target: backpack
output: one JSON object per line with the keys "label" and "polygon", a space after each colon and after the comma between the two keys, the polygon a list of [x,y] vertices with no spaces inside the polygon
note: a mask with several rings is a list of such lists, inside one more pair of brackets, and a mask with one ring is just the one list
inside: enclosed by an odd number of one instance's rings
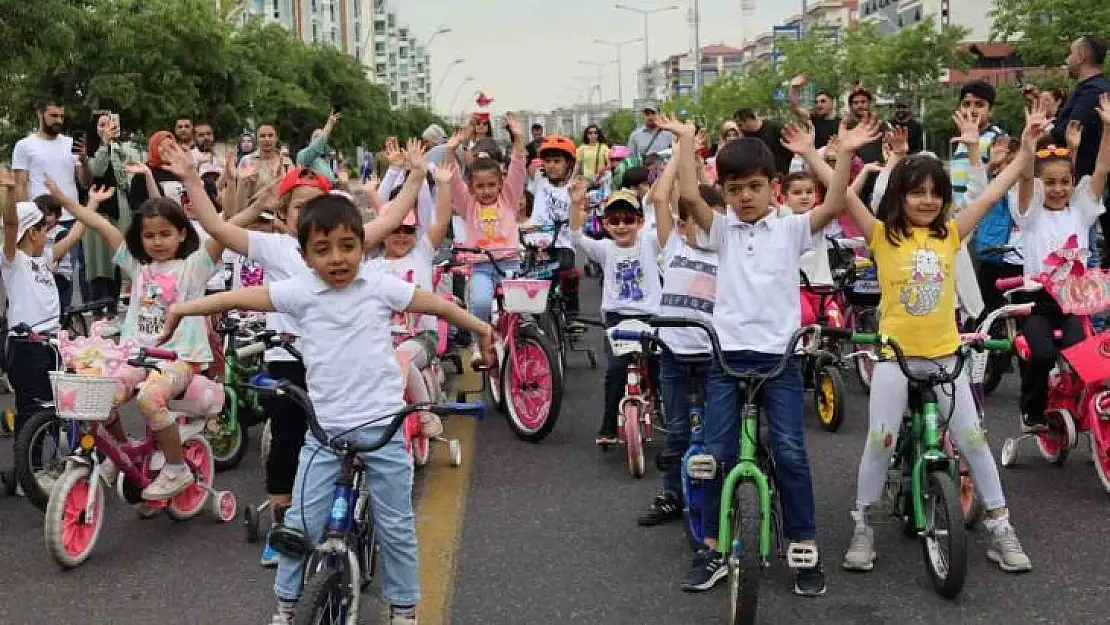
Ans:
{"label": "backpack", "polygon": [[1014,222],[1009,205],[1009,196],[1007,193],[995,203],[979,223],[973,242],[975,254],[980,261],[1000,265],[1003,261],[1001,254],[982,254],[981,250],[1004,245],[1008,243]]}

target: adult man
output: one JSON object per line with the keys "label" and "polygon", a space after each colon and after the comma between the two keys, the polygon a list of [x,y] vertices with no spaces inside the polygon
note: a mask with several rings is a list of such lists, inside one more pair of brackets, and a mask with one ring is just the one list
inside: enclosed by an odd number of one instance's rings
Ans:
{"label": "adult man", "polygon": [[889,123],[891,127],[902,127],[906,129],[909,149],[909,154],[915,154],[924,150],[924,131],[923,126],[914,116],[914,111],[908,98],[904,96],[898,96],[895,101],[894,114]]}
{"label": "adult man", "polygon": [[768,147],[774,157],[776,174],[781,176],[788,173],[793,154],[782,145],[781,138],[782,128],[776,121],[761,119],[752,108],[741,108],[735,112],[733,120],[739,126],[741,133],[745,136],[759,139]]}
{"label": "adult man", "polygon": [[201,176],[212,173],[220,174],[224,166],[223,160],[214,152],[214,132],[210,123],[202,122],[194,126],[195,144],[191,154]]}
{"label": "adult man", "polygon": [[194,146],[195,140],[194,130],[192,120],[187,117],[180,117],[175,120],[175,126],[174,133],[177,141],[187,152]]}
{"label": "adult man", "polygon": [[[868,120],[875,115],[872,109],[874,99],[871,93],[865,88],[861,86],[856,86],[850,92],[848,97],[850,117],[848,126],[853,127],[863,121]],[[857,156],[865,163],[880,162],[883,158],[883,137],[880,137],[873,142],[864,146],[857,151]],[[885,130],[889,130],[885,123]]]}
{"label": "adult man", "polygon": [[790,83],[789,95],[791,111],[800,118],[809,120],[814,127],[815,141],[815,147],[819,149],[827,144],[830,138],[838,132],[839,125],[841,120],[836,111],[836,97],[830,92],[823,90],[817,91],[814,100],[814,109],[810,111],[801,105],[800,96],[800,90],[807,82],[807,77],[803,75],[793,77]]}
{"label": "adult man", "polygon": [[642,158],[648,155],[671,149],[674,138],[671,133],[658,127],[658,106],[653,102],[648,102],[643,106],[644,125],[632,133],[628,140],[628,147],[632,155]]}
{"label": "adult man", "polygon": [[526,145],[526,150],[528,157],[528,163],[531,163],[534,159],[538,158],[540,148],[544,140],[544,128],[542,124],[538,123],[533,123],[531,129],[532,141]]}
{"label": "adult man", "polygon": [[[1097,111],[1100,94],[1110,92],[1110,81],[1102,74],[1101,69],[1106,57],[1107,45],[1105,40],[1093,35],[1085,35],[1072,42],[1066,62],[1069,75],[1079,81],[1070,98],[1059,110],[1052,134],[1057,146],[1066,146],[1065,134],[1069,121],[1078,121],[1082,128],[1081,141],[1074,160],[1076,178],[1093,173],[1102,134],[1102,123]],[[1104,234],[1110,232],[1110,211],[1100,216],[1100,225]],[[1101,262],[1102,268],[1110,268],[1110,246],[1103,246]]]}
{"label": "adult man", "polygon": [[[84,139],[75,140],[61,133],[65,120],[65,107],[52,98],[44,100],[37,110],[39,124],[38,131],[18,141],[14,148],[12,156],[12,167],[16,180],[15,196],[17,201],[25,201],[44,195],[50,195],[45,183],[47,175],[54,180],[65,195],[75,201],[79,201],[77,182],[87,187],[93,178],[88,166]],[[59,261],[59,270],[64,263],[73,263],[84,296],[89,290],[83,274],[77,266],[83,257],[83,246],[78,242],[66,259]],[[63,238],[75,222],[75,218],[63,208],[59,223],[62,229],[57,236]],[[65,286],[59,281],[59,293],[63,306],[68,306],[72,299],[72,285]]]}

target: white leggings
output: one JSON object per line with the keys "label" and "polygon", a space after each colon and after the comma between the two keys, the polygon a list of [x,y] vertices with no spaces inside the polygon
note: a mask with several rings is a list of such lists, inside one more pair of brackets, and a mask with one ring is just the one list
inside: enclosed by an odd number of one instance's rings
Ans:
{"label": "white leggings", "polygon": [[406,378],[406,388],[410,394],[413,403],[421,403],[431,401],[430,393],[420,371],[429,364],[429,357],[422,343],[418,340],[408,339],[397,346],[395,351],[403,363],[407,362],[407,370],[402,370]]}
{"label": "white leggings", "polygon": [[[860,511],[879,500],[885,483],[890,460],[896,446],[903,414],[907,406],[909,389],[907,380],[896,362],[879,362],[874,368],[869,403],[869,431],[859,468],[856,509]],[[949,428],[957,447],[968,464],[977,491],[988,511],[1006,506],[998,471],[981,425],[970,386],[966,367],[952,386],[937,387],[940,420],[951,414]],[[935,362],[911,357],[908,361],[909,369],[916,374],[927,371],[936,366]],[[935,360],[949,371],[955,365],[955,355]]]}

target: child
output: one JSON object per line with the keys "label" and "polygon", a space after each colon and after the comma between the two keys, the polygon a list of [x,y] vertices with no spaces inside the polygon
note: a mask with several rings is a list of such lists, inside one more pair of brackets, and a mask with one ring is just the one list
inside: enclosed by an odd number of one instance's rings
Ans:
{"label": "child", "polygon": [[[455,165],[445,164],[437,168],[435,175],[438,189],[437,208],[434,224],[419,238],[417,215],[409,210],[401,223],[385,238],[383,254],[387,271],[399,279],[413,283],[419,288],[430,293],[435,293],[432,274],[433,261],[436,251],[445,238],[450,222],[452,204],[451,181],[457,173]],[[438,342],[436,318],[430,316],[395,313],[393,323],[395,337],[399,334],[405,338],[395,349],[406,379],[406,388],[413,404],[434,401],[421,373],[436,354]],[[439,417],[432,412],[420,413],[422,435],[426,438],[434,438],[441,435],[443,430]]]}
{"label": "child", "polygon": [[[197,205],[196,214],[202,225],[215,239],[260,265],[271,282],[289,279],[309,271],[295,235],[301,209],[308,201],[329,193],[332,188],[327,179],[310,169],[298,168],[286,173],[277,186],[277,233],[250,232],[236,225],[249,222],[252,214],[260,214],[261,205],[257,204],[240,213],[230,222],[224,222],[210,205]],[[266,487],[275,521],[280,522],[292,499],[292,490],[307,426],[301,407],[291,400],[276,397],[264,399],[271,426],[272,446],[266,461]],[[405,212],[388,212],[392,217],[365,224],[366,249],[375,249],[400,221],[400,217],[414,207],[423,178],[423,151],[417,143],[409,142],[408,163],[418,163],[393,204]],[[267,351],[264,357],[270,375],[302,386],[305,380],[305,367],[282,349],[276,348]],[[269,312],[267,316],[267,328],[280,333],[303,336],[293,319],[278,312]],[[261,559],[262,566],[277,566],[278,552],[267,541]],[[192,175],[184,179],[188,190],[202,183]]]}
{"label": "child", "polygon": [[[803,251],[814,247],[814,239],[842,210],[849,162],[844,161],[843,174],[832,184],[825,204],[802,215],[774,217],[774,156],[760,139],[742,138],[727,142],[718,152],[716,164],[721,188],[731,212],[721,216],[703,201],[698,190],[694,147],[695,126],[668,120],[663,127],[680,137],[680,171],[681,197],[690,203],[690,214],[699,227],[698,244],[719,253],[719,269],[713,319],[730,367],[741,370],[766,370],[777,365],[790,348],[788,341],[800,324],[799,259]],[[803,381],[797,361],[790,360],[781,376],[764,383],[761,400],[766,411],[790,547],[787,555],[796,572],[794,592],[812,597],[825,593],[825,577],[817,556],[814,493],[803,433]],[[738,450],[739,402],[737,383],[713,365],[708,377],[704,433],[708,450],[718,462],[718,484],[735,463]],[[706,549],[695,554],[691,570],[681,584],[685,591],[706,591],[728,574],[717,546],[719,497],[709,496],[705,511]]]}
{"label": "child", "polygon": [[[1028,170],[1019,184],[1017,204],[1013,209],[1013,216],[1022,234],[1022,243],[1025,253],[1024,272],[1025,276],[1038,276],[1051,270],[1046,264],[1046,257],[1064,246],[1070,237],[1076,237],[1083,252],[1089,251],[1088,232],[1105,210],[1101,202],[1110,166],[1110,94],[1101,94],[1097,111],[1103,123],[1102,137],[1093,174],[1074,184],[1072,164],[1067,150],[1050,147],[1036,152],[1035,181]],[[1076,316],[1063,313],[1051,295],[1041,291],[1032,298],[1036,305],[1032,315],[1026,318],[1022,333],[1029,345],[1031,356],[1023,376],[1020,402],[1025,430],[1044,429],[1048,388],[1048,375],[1057,362],[1059,350],[1074,345],[1084,339],[1082,320]],[[1058,342],[1053,340],[1053,330],[1063,331],[1063,338]]]}
{"label": "child", "polygon": [[[602,266],[603,286],[601,309],[605,325],[608,329],[627,319],[643,319],[658,314],[661,291],[658,260],[659,249],[656,234],[643,230],[644,220],[639,200],[630,190],[618,191],[609,197],[605,207],[605,226],[611,239],[595,240],[585,236],[581,231],[585,220],[585,181],[577,180],[572,191],[571,232],[573,242],[588,258]],[[605,375],[604,414],[596,440],[598,445],[618,444],[617,428],[619,403],[623,394],[628,356],[620,357],[613,355],[607,341],[608,365]]]}
{"label": "child", "polygon": [[[503,174],[499,164],[490,157],[477,157],[469,166],[469,181],[465,184],[458,175],[451,180],[455,210],[466,222],[466,241],[469,246],[485,248],[493,252],[502,270],[515,270],[518,266],[520,240],[516,216],[526,179],[526,154],[521,123],[513,113],[505,113],[505,119],[514,137],[513,150],[507,174]],[[493,291],[501,278],[485,256],[461,255],[460,259],[473,265],[468,302],[470,312],[483,321],[489,321],[492,306]],[[464,137],[460,132],[448,141],[444,163],[456,165],[455,154]],[[480,354],[475,350],[474,357],[479,358]]]}
{"label": "child", "polygon": [[[973,247],[979,261],[978,281],[984,302],[984,316],[1004,305],[1001,292],[995,287],[996,280],[1022,275],[1024,261],[1020,254],[1021,240],[1021,231],[1011,213],[1012,189],[994,205],[980,223],[975,235]],[[998,135],[991,144],[990,158],[985,171],[979,164],[979,152],[977,143],[969,146],[970,176],[966,198],[973,201],[989,182],[988,178],[996,177],[1016,156],[1020,150],[1020,142],[1013,137]],[[997,246],[1009,246],[1019,251],[1002,254],[983,251]]]}
{"label": "child", "polygon": [[[34,198],[33,202],[42,213],[44,217],[44,223],[43,227],[47,237],[46,250],[51,250],[56,243],[65,236],[66,229],[58,223],[62,210],[62,204],[47,193]],[[68,255],[60,256],[52,254],[52,258],[56,259],[54,270],[54,278],[58,289],[60,301],[60,313],[65,311],[72,302],[72,287],[73,269],[72,260]]]}
{"label": "child", "polygon": [[[365,236],[361,214],[351,201],[335,195],[320,195],[305,204],[298,219],[297,238],[309,271],[269,285],[214,295],[171,307],[163,337],[168,335],[183,317],[211,314],[232,309],[284,312],[302,331],[300,342],[306,368],[307,387],[319,423],[332,437],[342,433],[362,445],[376,441],[383,431],[382,419],[403,409],[403,378],[391,348],[389,320],[394,310],[439,316],[478,335],[484,354],[492,353],[492,328],[441,298],[376,269],[376,261],[364,262]],[[413,468],[399,435],[378,451],[362,455],[368,474],[372,512],[379,537],[384,574],[382,593],[390,604],[392,625],[415,625],[419,588],[418,556],[412,501]],[[340,470],[340,457],[327,451],[314,436],[308,436],[300,455],[292,503],[284,522],[289,527],[303,528],[313,541],[322,536],[330,511],[332,485]],[[288,624],[301,593],[304,561],[281,556],[274,587],[280,608],[272,623]],[[409,176],[419,184],[423,175]]]}
{"label": "child", "polygon": [[[961,342],[954,312],[956,296],[955,267],[962,240],[973,233],[980,219],[1016,180],[1032,156],[1032,147],[1045,122],[1044,113],[1036,110],[1028,116],[1019,156],[973,201],[954,217],[950,217],[953,184],[940,160],[919,154],[900,160],[893,170],[878,213],[885,216],[880,222],[860,201],[848,203],[872,250],[876,262],[881,293],[879,332],[897,340],[915,372],[923,372],[940,365],[951,371]],[[871,571],[875,565],[874,532],[867,522],[866,509],[880,499],[908,399],[908,382],[895,361],[876,363],[871,384],[869,431],[859,468],[856,506],[851,515],[856,527],[842,565],[848,571]],[[991,535],[988,556],[1005,571],[1026,571],[1032,569],[1011,525],[996,465],[980,424],[966,369],[950,388],[937,392],[941,414],[949,415],[948,426],[988,511],[984,524]],[[968,115],[967,124],[961,124],[961,143],[979,142],[979,128]],[[854,147],[863,143],[856,129],[842,136],[842,142]]]}
{"label": "child", "polygon": [[[835,236],[839,231],[838,223],[834,222],[829,224],[819,236],[815,236],[813,248],[805,251],[800,258],[800,267],[804,279],[802,283],[801,298],[802,313],[801,320],[802,325],[817,323],[824,303],[825,313],[830,316],[826,323],[838,328],[842,325],[838,306],[832,298],[824,297],[818,292],[822,287],[826,288],[834,286],[829,262],[827,236]],[[819,182],[810,171],[791,173],[784,177],[781,185],[786,207],[793,215],[806,214],[817,205]],[[795,127],[789,127],[787,134],[794,132]]]}
{"label": "child", "polygon": [[[83,225],[76,224],[64,238],[48,246],[48,221],[35,202],[13,202],[15,182],[10,172],[4,170],[0,175],[0,208],[3,214],[3,253],[0,259],[0,275],[8,298],[7,321],[9,329],[23,323],[42,335],[60,331],[60,317],[59,290],[55,281],[55,258],[64,257],[80,239],[85,230]],[[13,434],[18,435],[24,423],[40,409],[37,402],[52,400],[53,394],[48,373],[56,368],[55,351],[45,343],[22,340],[12,340],[2,337],[8,344],[8,379],[15,395],[15,421]],[[95,187],[90,191],[89,205],[94,212],[99,203],[111,195],[110,189]]]}
{"label": "child", "polygon": [[[660,302],[660,315],[689,318],[712,324],[718,266],[716,253],[697,245],[697,225],[690,217],[687,201],[672,201],[673,190],[677,190],[678,157],[669,162],[653,190],[653,203],[656,215],[656,237],[663,256],[663,289]],[[712,353],[708,337],[700,330],[688,328],[661,328],[659,332],[660,337],[674,353],[686,357],[704,357],[704,364],[687,364],[664,352],[660,362],[659,381],[664,410],[665,441],[663,453],[668,459],[663,477],[663,491],[654,498],[647,511],[637,520],[640,526],[651,526],[682,518],[682,458],[690,443],[689,396],[691,385],[704,383]],[[702,199],[716,211],[723,214],[726,204],[714,187],[703,185],[698,188]],[[671,210],[676,202],[678,211],[677,225],[673,220]]]}
{"label": "child", "polygon": [[558,263],[558,276],[566,302],[569,321],[567,330],[572,332],[585,330],[576,318],[579,312],[578,279],[574,250],[567,223],[570,209],[569,181],[576,164],[576,148],[571,140],[563,136],[553,135],[546,138],[540,148],[539,155],[543,161],[545,175],[537,179],[534,192],[533,223],[551,228],[559,227],[558,235],[550,251],[551,259]]}

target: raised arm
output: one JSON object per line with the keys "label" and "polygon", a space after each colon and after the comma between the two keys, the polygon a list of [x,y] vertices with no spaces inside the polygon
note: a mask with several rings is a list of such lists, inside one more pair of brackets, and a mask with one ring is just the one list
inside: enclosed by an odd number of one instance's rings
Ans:
{"label": "raised arm", "polygon": [[[214,263],[220,263],[225,244],[222,239],[229,238],[243,247],[231,247],[235,252],[244,253],[247,248],[246,233],[242,229],[237,233],[225,229],[229,224],[220,217],[209,197],[202,180],[194,168],[187,152],[178,143],[172,143],[166,151],[167,168],[183,182],[194,212],[204,229],[212,238],[205,243],[206,251]],[[214,234],[217,230],[221,231],[221,237]]]}
{"label": "raised arm", "polygon": [[1110,93],[1101,93],[1099,101],[1099,105],[1097,109],[1102,125],[1101,139],[1092,176],[1090,189],[1093,197],[1101,199],[1106,187],[1107,177],[1110,172]]}
{"label": "raised arm", "polygon": [[157,342],[161,345],[172,338],[182,318],[190,316],[206,316],[233,310],[248,310],[264,312],[274,312],[274,308],[268,287],[256,286],[231,291],[227,291],[171,305],[167,311],[162,332]]}
{"label": "raised arm", "polygon": [[789,90],[789,103],[790,109],[795,115],[804,120],[809,120],[810,116],[810,111],[801,104],[800,95],[800,90],[807,82],[807,78],[803,75],[797,75],[790,81]]}
{"label": "raised arm", "polygon": [[[89,228],[101,236],[110,250],[117,250],[124,242],[124,237],[120,232],[108,219],[96,212],[95,207],[91,209],[66,196],[52,179],[47,174],[45,181],[47,187],[53,197],[63,204],[64,208],[70,212],[75,218],[83,223]],[[93,193],[97,193],[98,187],[93,187]]]}
{"label": "raised arm", "polygon": [[513,137],[513,149],[507,174],[502,189],[501,198],[510,206],[515,207],[519,206],[527,180],[526,150],[522,125],[520,121],[514,113],[508,112],[505,116],[506,122]]}
{"label": "raised arm", "polygon": [[415,208],[421,186],[425,183],[426,164],[424,158],[424,151],[419,139],[410,139],[406,151],[406,157],[409,169],[408,177],[401,191],[392,202],[384,214],[364,225],[364,239],[367,249],[377,248],[387,236],[400,226],[406,214]]}
{"label": "raised arm", "polygon": [[679,157],[682,151],[681,146],[679,145],[674,148],[674,153],[649,193],[650,200],[655,212],[657,235],[660,248],[665,247],[673,228],[672,211],[677,210],[676,200],[673,192],[678,183],[678,175]]}
{"label": "raised arm", "polygon": [[16,178],[12,171],[0,170],[0,211],[2,211],[3,231],[3,251],[5,259],[10,261],[14,258],[18,241],[18,216],[16,208]]}
{"label": "raised arm", "polygon": [[659,124],[661,128],[670,132],[678,138],[679,154],[673,159],[678,161],[678,177],[680,189],[680,199],[685,201],[690,215],[702,230],[708,233],[711,229],[715,214],[712,208],[702,199],[698,185],[699,181],[694,144],[696,132],[696,128],[693,124],[681,122],[676,119],[661,115]]}
{"label": "raised arm", "polygon": [[442,243],[451,225],[453,198],[452,180],[460,175],[455,165],[445,163],[437,167],[434,173],[437,186],[435,221],[426,231],[433,248],[438,248]]}

